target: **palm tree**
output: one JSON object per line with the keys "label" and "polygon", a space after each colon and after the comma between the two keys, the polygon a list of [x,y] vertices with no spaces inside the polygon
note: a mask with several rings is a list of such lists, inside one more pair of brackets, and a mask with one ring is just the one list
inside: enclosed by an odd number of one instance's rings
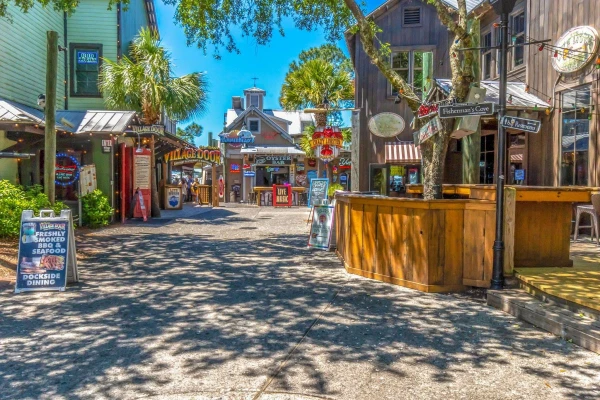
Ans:
{"label": "palm tree", "polygon": [[[327,106],[332,109],[338,108],[343,102],[354,98],[354,89],[352,77],[346,70],[336,67],[332,62],[316,57],[303,63],[294,70],[290,70],[286,76],[281,90],[280,101],[283,108],[287,110],[294,110],[312,107],[323,109]],[[325,126],[327,121],[327,115],[323,113],[315,113],[316,126]]]}
{"label": "palm tree", "polygon": [[[144,124],[156,124],[160,122],[162,111],[172,120],[183,121],[198,117],[207,109],[207,84],[204,74],[196,72],[179,77],[173,77],[171,54],[162,46],[158,35],[148,28],[142,28],[132,43],[130,49],[130,57],[125,56],[120,60],[116,62],[107,59],[103,59],[99,85],[101,91],[103,92],[106,106],[111,109],[117,109],[134,110],[141,113],[141,119]],[[160,213],[157,188],[155,179],[151,179],[151,213],[153,217],[159,217]],[[155,157],[152,153],[151,162],[151,169],[155,172]]]}
{"label": "palm tree", "polygon": [[163,110],[171,120],[183,121],[199,116],[206,110],[207,102],[207,84],[204,74],[196,72],[179,77],[173,77],[171,54],[162,46],[158,35],[148,28],[142,28],[130,47],[130,58],[124,55],[120,61],[115,62],[107,59],[103,59],[99,86],[104,95],[106,106],[111,109],[123,109],[139,111],[142,115],[142,121],[146,124],[155,124],[159,122]]}

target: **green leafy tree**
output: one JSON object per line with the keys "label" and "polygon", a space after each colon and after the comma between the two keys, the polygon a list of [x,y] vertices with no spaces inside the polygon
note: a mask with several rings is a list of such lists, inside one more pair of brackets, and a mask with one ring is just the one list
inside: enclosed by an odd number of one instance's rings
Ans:
{"label": "green leafy tree", "polygon": [[145,124],[155,124],[160,122],[161,114],[163,110],[170,119],[181,121],[200,116],[206,110],[207,102],[207,84],[204,74],[196,72],[179,77],[173,76],[171,55],[162,45],[157,35],[148,28],[142,28],[130,47],[130,57],[124,56],[117,62],[104,58],[101,70],[99,87],[104,94],[105,104],[112,109],[122,109],[135,110],[142,113],[142,119]]}
{"label": "green leafy tree", "polygon": [[298,70],[302,65],[308,61],[316,59],[321,59],[329,62],[333,65],[336,72],[339,70],[347,72],[353,79],[354,75],[354,70],[351,61],[340,48],[333,44],[327,43],[318,47],[314,47],[301,52],[298,57],[298,61],[292,61],[289,66],[289,71],[292,72]]}
{"label": "green leafy tree", "polygon": [[176,131],[176,135],[181,139],[193,144],[195,139],[201,136],[203,132],[203,127],[194,122],[183,128],[178,127]]}

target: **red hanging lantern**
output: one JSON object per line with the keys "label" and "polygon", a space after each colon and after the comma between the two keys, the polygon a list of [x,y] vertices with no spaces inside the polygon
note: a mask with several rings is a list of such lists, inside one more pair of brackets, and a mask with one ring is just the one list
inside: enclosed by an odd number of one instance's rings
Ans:
{"label": "red hanging lantern", "polygon": [[325,162],[331,161],[339,156],[339,151],[343,144],[343,137],[338,127],[317,127],[312,137],[311,146],[314,150],[316,156]]}

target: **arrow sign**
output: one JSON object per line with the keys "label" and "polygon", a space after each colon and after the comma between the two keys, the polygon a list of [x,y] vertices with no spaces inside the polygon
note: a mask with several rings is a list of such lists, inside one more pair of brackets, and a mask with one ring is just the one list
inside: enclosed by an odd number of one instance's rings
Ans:
{"label": "arrow sign", "polygon": [[541,127],[541,122],[537,120],[533,120],[508,116],[504,116],[501,122],[501,125],[506,128],[521,130],[526,132],[533,133],[538,133]]}
{"label": "arrow sign", "polygon": [[438,113],[440,118],[452,118],[468,116],[488,115],[492,115],[494,112],[494,108],[493,103],[467,104],[462,103],[446,106],[440,106]]}

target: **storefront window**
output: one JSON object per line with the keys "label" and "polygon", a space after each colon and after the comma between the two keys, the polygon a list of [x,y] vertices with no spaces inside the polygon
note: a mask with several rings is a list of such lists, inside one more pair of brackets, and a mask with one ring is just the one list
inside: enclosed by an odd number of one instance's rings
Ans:
{"label": "storefront window", "polygon": [[101,95],[98,86],[98,79],[102,54],[102,45],[79,44],[71,43],[70,47],[71,57],[70,69],[71,71],[71,96],[97,97]]}
{"label": "storefront window", "polygon": [[370,165],[370,190],[379,192],[382,195],[387,195],[387,191],[388,185],[387,186],[388,178],[388,169],[386,165]]}
{"label": "storefront window", "polygon": [[480,183],[485,184],[489,184],[493,183],[494,179],[494,171],[495,153],[494,149],[495,135],[486,135],[481,137],[480,168]]}
{"label": "storefront window", "polygon": [[589,118],[591,99],[590,87],[586,86],[573,90],[565,91],[561,97],[561,106],[562,110],[561,117],[561,171],[560,182],[562,186],[579,185],[588,185],[588,156],[590,123]]}

